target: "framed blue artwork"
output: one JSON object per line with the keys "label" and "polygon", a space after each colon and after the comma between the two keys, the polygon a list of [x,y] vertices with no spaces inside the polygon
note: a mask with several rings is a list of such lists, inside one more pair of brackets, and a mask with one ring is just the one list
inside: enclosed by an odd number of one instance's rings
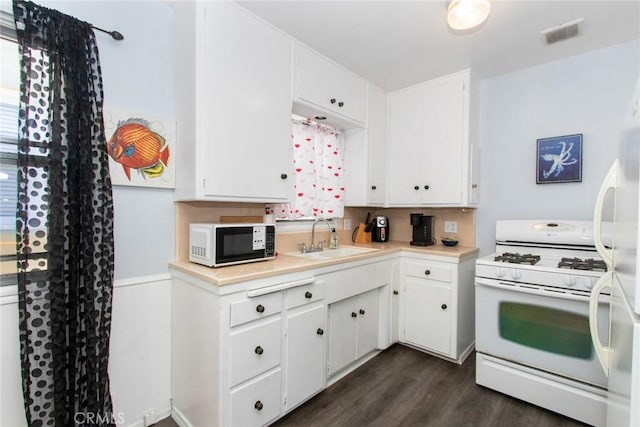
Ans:
{"label": "framed blue artwork", "polygon": [[537,141],[536,180],[537,184],[575,182],[582,182],[582,150],[583,134],[576,134],[562,136],[539,139]]}

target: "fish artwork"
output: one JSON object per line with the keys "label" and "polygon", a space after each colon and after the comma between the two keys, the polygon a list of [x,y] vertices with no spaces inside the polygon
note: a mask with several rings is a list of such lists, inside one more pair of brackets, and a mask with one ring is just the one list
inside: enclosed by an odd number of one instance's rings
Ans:
{"label": "fish artwork", "polygon": [[170,151],[164,137],[151,129],[150,123],[146,120],[139,118],[130,118],[123,121],[119,121],[116,129],[107,144],[107,151],[111,158],[122,166],[127,179],[131,181],[131,168],[139,171],[143,178],[155,178],[162,175],[169,161]]}

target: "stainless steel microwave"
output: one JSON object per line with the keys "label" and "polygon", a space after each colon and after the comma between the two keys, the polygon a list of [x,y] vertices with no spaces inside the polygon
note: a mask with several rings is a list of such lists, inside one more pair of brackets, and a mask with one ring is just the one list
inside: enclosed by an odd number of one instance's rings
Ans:
{"label": "stainless steel microwave", "polygon": [[275,258],[275,225],[271,224],[255,223],[248,224],[242,223],[214,223],[212,224],[190,224],[189,243],[189,261],[211,267],[217,267],[273,259]]}

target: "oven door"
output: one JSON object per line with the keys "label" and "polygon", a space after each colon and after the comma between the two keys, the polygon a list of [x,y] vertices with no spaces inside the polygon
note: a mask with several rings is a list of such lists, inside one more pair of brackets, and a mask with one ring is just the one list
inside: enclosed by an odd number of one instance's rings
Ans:
{"label": "oven door", "polygon": [[[552,288],[523,284],[507,283],[492,279],[476,278],[476,347],[477,351],[559,375],[606,388],[607,380],[599,364],[592,343],[589,326],[589,295],[562,292]],[[609,299],[608,295],[602,295],[599,304],[599,328],[600,340],[604,343],[608,343]]]}

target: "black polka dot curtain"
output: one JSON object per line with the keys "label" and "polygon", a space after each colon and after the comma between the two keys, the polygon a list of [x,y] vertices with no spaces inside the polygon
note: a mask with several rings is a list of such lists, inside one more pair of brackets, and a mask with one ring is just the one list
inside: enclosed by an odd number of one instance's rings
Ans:
{"label": "black polka dot curtain", "polygon": [[21,60],[21,90],[19,119],[17,235],[19,318],[23,390],[28,426],[58,426],[87,425],[85,420],[92,420],[91,425],[114,425],[109,385],[108,365],[113,273],[113,207],[103,122],[103,92],[98,50],[90,24],[30,2],[14,1],[13,8]]}

